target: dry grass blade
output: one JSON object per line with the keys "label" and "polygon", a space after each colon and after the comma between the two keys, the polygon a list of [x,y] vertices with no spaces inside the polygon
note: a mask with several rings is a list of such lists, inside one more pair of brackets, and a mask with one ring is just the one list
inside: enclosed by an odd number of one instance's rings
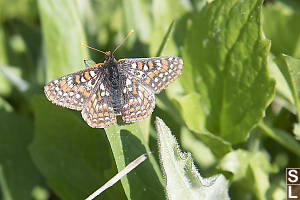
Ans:
{"label": "dry grass blade", "polygon": [[136,159],[130,163],[122,170],[111,179],[107,182],[101,187],[93,193],[87,198],[84,200],[91,200],[98,196],[99,195],[108,188],[115,184],[118,181],[124,176],[134,169],[135,168],[140,164],[147,159],[146,154],[143,154]]}

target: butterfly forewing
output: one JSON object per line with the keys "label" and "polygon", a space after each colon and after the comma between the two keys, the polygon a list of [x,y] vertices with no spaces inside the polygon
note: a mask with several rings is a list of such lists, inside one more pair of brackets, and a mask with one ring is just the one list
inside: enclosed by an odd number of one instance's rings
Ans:
{"label": "butterfly forewing", "polygon": [[88,100],[93,92],[95,86],[99,80],[101,72],[102,69],[96,66],[94,67],[88,68],[59,78],[50,82],[44,87],[44,91],[47,97],[51,102],[64,107],[77,110],[82,110],[85,104]]}
{"label": "butterfly forewing", "polygon": [[143,84],[152,89],[155,93],[159,93],[163,89],[176,79],[182,72],[184,64],[182,59],[178,57],[174,56],[170,56],[168,57],[160,57],[148,58],[126,59],[122,59],[118,61],[119,65],[126,71],[133,76],[140,80]]}

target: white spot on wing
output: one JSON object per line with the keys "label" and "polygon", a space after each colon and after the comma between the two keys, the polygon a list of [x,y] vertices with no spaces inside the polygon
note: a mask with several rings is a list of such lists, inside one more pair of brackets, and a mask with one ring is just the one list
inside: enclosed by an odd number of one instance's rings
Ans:
{"label": "white spot on wing", "polygon": [[147,71],[148,69],[148,67],[145,63],[144,68],[144,70]]}
{"label": "white spot on wing", "polygon": [[100,85],[100,89],[103,90],[105,90],[104,84],[102,82]]}
{"label": "white spot on wing", "polygon": [[93,77],[96,75],[94,71],[90,71],[90,75]]}
{"label": "white spot on wing", "polygon": [[126,85],[131,85],[132,84],[131,80],[127,78],[126,81]]}
{"label": "white spot on wing", "polygon": [[142,101],[140,97],[137,98],[137,99],[140,105],[142,102]]}
{"label": "white spot on wing", "polygon": [[85,78],[82,76],[81,77],[81,82],[86,82]]}

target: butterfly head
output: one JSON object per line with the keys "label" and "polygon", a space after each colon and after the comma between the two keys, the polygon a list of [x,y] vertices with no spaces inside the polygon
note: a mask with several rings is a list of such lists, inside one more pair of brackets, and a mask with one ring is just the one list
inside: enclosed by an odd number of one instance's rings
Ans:
{"label": "butterfly head", "polygon": [[112,55],[110,51],[106,52],[105,51],[105,56],[104,63],[107,62],[116,62],[116,60],[114,56]]}

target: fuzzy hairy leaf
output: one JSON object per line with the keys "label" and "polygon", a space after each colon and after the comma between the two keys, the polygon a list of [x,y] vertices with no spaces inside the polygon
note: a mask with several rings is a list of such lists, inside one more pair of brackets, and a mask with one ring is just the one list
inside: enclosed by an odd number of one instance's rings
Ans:
{"label": "fuzzy hairy leaf", "polygon": [[173,200],[190,199],[188,200],[200,199],[207,200],[211,199],[220,200],[224,200],[229,199],[228,192],[228,182],[223,175],[217,175],[207,178],[201,177],[194,164],[190,153],[182,153],[176,140],[172,135],[170,130],[160,118],[156,118],[156,127],[158,134],[158,141],[160,154],[160,158],[163,170],[165,175],[166,181],[166,191],[168,199]]}

